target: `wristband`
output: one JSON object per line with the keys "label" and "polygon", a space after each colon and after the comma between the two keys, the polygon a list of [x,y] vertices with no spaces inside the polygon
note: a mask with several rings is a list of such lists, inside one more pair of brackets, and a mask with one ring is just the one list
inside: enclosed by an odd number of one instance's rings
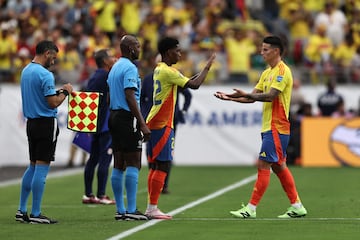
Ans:
{"label": "wristband", "polygon": [[67,95],[68,97],[69,93],[68,91],[64,89],[60,89],[58,92],[59,94],[63,93],[66,97]]}

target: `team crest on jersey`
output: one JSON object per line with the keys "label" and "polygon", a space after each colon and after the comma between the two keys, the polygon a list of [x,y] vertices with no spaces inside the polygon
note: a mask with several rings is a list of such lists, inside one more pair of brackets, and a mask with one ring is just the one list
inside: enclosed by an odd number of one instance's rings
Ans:
{"label": "team crest on jersey", "polygon": [[283,80],[283,76],[277,76],[276,80],[278,81],[276,82],[281,82]]}

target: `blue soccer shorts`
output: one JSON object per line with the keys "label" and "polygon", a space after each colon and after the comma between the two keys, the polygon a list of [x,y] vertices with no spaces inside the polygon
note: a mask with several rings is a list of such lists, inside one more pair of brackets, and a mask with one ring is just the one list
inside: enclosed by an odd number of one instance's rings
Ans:
{"label": "blue soccer shorts", "polygon": [[173,160],[174,148],[174,131],[171,127],[167,127],[157,130],[151,130],[151,137],[149,141],[147,142],[146,149],[148,162],[151,163],[155,162],[155,160],[164,161],[171,161]]}
{"label": "blue soccer shorts", "polygon": [[272,130],[265,132],[261,133],[262,140],[262,144],[259,156],[259,159],[268,162],[282,164],[283,161],[286,161],[286,152],[288,145],[290,137],[290,135],[284,134],[280,134],[276,131],[270,131]]}

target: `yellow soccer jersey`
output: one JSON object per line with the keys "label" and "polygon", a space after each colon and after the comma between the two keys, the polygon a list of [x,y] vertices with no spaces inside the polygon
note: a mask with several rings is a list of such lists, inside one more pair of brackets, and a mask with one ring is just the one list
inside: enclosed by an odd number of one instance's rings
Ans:
{"label": "yellow soccer jersey", "polygon": [[256,46],[248,39],[244,39],[240,41],[238,41],[231,37],[230,37],[225,40],[225,46],[228,57],[229,66],[228,67],[230,72],[233,73],[242,73],[247,72],[249,71],[251,66],[250,59],[251,54],[255,53],[256,51]]}
{"label": "yellow soccer jersey", "polygon": [[175,104],[177,99],[177,86],[184,87],[189,80],[189,79],[181,74],[177,69],[173,68],[162,62],[160,62],[155,69],[153,78],[154,80],[153,105],[148,116],[146,121],[149,128],[152,129],[160,129],[166,126],[173,128],[173,121],[175,108]]}
{"label": "yellow soccer jersey", "polygon": [[92,6],[93,9],[97,11],[101,10],[99,14],[97,15],[95,20],[96,24],[102,31],[109,32],[115,32],[117,27],[116,25],[115,16],[118,7],[116,2],[114,1],[107,1],[109,2],[101,1],[95,1]]}
{"label": "yellow soccer jersey", "polygon": [[271,102],[264,102],[263,106],[262,127],[262,133],[271,130],[275,130],[282,134],[290,134],[289,112],[290,106],[292,88],[293,84],[293,80],[291,71],[287,65],[282,61],[273,68],[269,68],[264,71],[261,76],[259,81],[255,87],[256,89],[261,91],[265,93],[270,91],[270,88],[274,88],[282,92]]}
{"label": "yellow soccer jersey", "polygon": [[343,66],[349,67],[353,58],[353,57],[356,53],[356,47],[354,44],[350,46],[349,47],[346,43],[342,43],[334,50],[333,54],[333,58]]}
{"label": "yellow soccer jersey", "polygon": [[[121,23],[126,32],[130,34],[134,34],[134,35],[138,33],[141,23],[140,15],[139,2],[124,2],[122,7],[122,11],[120,15],[121,21]],[[128,20],[131,19],[130,21]]]}
{"label": "yellow soccer jersey", "polygon": [[331,55],[333,51],[333,45],[331,41],[328,37],[322,37],[318,35],[314,35],[310,36],[307,46],[305,48],[305,57],[312,62],[317,63],[321,61],[322,55],[326,54]]}

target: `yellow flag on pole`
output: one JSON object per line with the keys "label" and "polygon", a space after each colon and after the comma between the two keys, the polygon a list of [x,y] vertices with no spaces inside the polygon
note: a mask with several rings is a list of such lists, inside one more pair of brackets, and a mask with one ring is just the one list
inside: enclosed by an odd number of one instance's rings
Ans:
{"label": "yellow flag on pole", "polygon": [[75,91],[69,94],[68,107],[68,118],[67,125],[68,129],[75,131],[81,132],[94,133],[97,131],[98,115],[100,93],[96,92],[79,92]]}

